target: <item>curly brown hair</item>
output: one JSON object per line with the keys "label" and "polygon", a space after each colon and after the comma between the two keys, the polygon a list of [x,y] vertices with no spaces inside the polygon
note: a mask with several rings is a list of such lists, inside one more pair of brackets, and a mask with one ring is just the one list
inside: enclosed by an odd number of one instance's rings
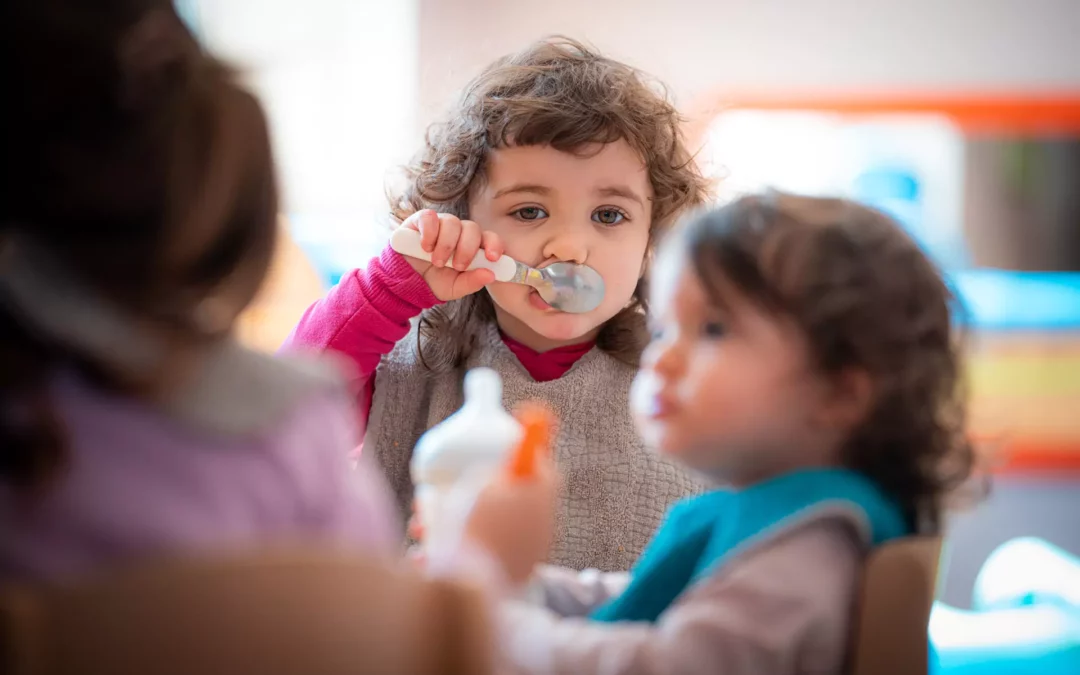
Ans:
{"label": "curly brown hair", "polygon": [[705,286],[718,302],[723,288],[732,288],[768,312],[793,320],[806,336],[814,366],[827,377],[855,368],[870,374],[874,395],[869,411],[841,449],[841,464],[868,477],[902,506],[913,530],[937,531],[941,525],[944,499],[971,476],[976,456],[965,432],[967,401],[962,375],[962,332],[954,314],[960,308],[938,269],[897,223],[884,214],[847,200],[803,197],[773,192],[764,195],[748,196],[689,220],[676,240]]}
{"label": "curly brown hair", "polygon": [[[400,194],[391,195],[392,216],[399,222],[418,211],[427,208],[469,218],[469,196],[482,179],[490,151],[510,146],[548,146],[571,154],[585,151],[590,145],[624,140],[643,158],[653,190],[651,239],[666,229],[688,208],[705,203],[709,190],[682,138],[680,117],[663,88],[632,67],[603,56],[578,41],[556,36],[536,43],[518,53],[496,60],[468,85],[445,121],[429,128],[424,149],[405,169],[407,185]],[[481,326],[495,319],[493,303],[486,293],[479,293],[423,312],[418,348],[423,364],[432,371],[457,367],[469,356]],[[603,325],[597,340],[598,348],[636,366],[647,337],[643,316],[647,301],[644,276],[630,306]]]}

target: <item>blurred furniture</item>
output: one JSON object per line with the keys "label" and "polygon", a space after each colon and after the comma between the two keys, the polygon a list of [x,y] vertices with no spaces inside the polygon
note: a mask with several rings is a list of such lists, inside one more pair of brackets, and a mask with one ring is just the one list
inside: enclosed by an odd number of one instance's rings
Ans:
{"label": "blurred furniture", "polygon": [[928,639],[928,624],[935,593],[937,574],[942,542],[941,537],[908,537],[884,545],[872,553],[866,565],[854,634],[850,668],[851,675],[925,675],[928,671],[929,646]]}
{"label": "blurred furniture", "polygon": [[115,573],[69,586],[4,588],[0,593],[0,671],[6,675],[380,675],[482,675],[491,671],[491,646],[485,605],[477,592],[452,582],[423,580],[408,570],[394,571],[379,563],[328,553],[272,553],[220,559],[179,561]]}

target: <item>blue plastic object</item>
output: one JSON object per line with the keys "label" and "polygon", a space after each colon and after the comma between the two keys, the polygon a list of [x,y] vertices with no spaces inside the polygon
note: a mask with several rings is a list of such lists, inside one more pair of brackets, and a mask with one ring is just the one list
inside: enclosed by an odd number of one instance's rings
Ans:
{"label": "blue plastic object", "polygon": [[930,636],[937,654],[937,666],[934,672],[940,675],[1075,675],[1080,672],[1080,611],[1055,604],[1034,605],[987,611],[964,611],[936,602],[930,620]]}
{"label": "blue plastic object", "polygon": [[924,215],[922,185],[916,170],[902,165],[874,166],[858,176],[853,183],[855,199],[886,212],[898,220],[945,271],[954,290],[960,298],[967,312],[966,320],[973,328],[993,331],[1030,330],[1039,331],[1080,329],[1080,273],[1023,272],[971,267],[966,245],[960,233],[937,232]]}
{"label": "blue plastic object", "polygon": [[962,233],[939,229],[936,223],[926,217],[923,199],[923,185],[916,169],[902,164],[882,164],[868,169],[855,178],[853,185],[855,199],[890,215],[903,225],[929,256],[935,259],[942,268],[950,270],[964,269],[969,263],[969,254]]}
{"label": "blue plastic object", "polygon": [[983,268],[947,272],[947,278],[966,308],[970,325],[975,328],[1001,331],[1024,330],[1047,331],[1080,329],[1080,273],[1044,272],[1021,272]]}
{"label": "blue plastic object", "polygon": [[975,581],[973,592],[973,606],[979,610],[988,610],[1045,604],[1056,604],[1080,613],[1080,558],[1039,538],[1023,537],[1006,542],[993,551],[982,567]]}

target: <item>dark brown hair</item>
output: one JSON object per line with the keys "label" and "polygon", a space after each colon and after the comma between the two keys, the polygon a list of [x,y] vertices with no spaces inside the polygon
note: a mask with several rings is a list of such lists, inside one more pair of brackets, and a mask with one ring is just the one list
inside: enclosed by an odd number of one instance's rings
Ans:
{"label": "dark brown hair", "polygon": [[[86,3],[76,0],[13,0],[5,3],[4,61],[12,76],[5,92],[0,207],[0,245],[13,255],[21,242],[30,242],[60,264],[88,290],[158,336],[172,350],[182,354],[228,333],[237,315],[254,297],[267,271],[275,242],[277,202],[274,172],[266,123],[258,102],[238,84],[229,69],[204,53],[167,0],[117,0]],[[39,488],[58,472],[66,457],[65,437],[48,400],[48,379],[56,367],[76,367],[101,385],[126,391],[155,388],[155,382],[133,382],[130,373],[120,373],[100,354],[86,354],[41,332],[0,292],[0,481],[19,488]],[[216,322],[206,322],[206,300],[213,299]]]}
{"label": "dark brown hair", "polygon": [[[652,233],[664,232],[685,209],[704,203],[708,188],[682,138],[680,117],[663,90],[634,68],[605,57],[578,42],[564,38],[549,38],[493,63],[468,85],[445,121],[429,129],[424,150],[406,168],[407,187],[392,199],[392,214],[398,222],[426,207],[467,219],[470,193],[482,178],[490,151],[507,146],[548,146],[564,152],[582,152],[592,144],[624,140],[643,158],[653,190]],[[437,370],[460,365],[469,353],[482,325],[494,320],[494,308],[488,295],[482,292],[426,311],[421,317],[421,359],[429,369]],[[647,337],[642,316],[646,303],[643,280],[634,294],[632,305],[605,324],[598,337],[598,347],[635,366]]]}
{"label": "dark brown hair", "polygon": [[772,194],[749,196],[690,220],[675,239],[716,301],[725,288],[732,288],[766,311],[792,319],[805,335],[815,367],[827,377],[856,367],[870,374],[875,392],[869,412],[852,433],[841,452],[843,465],[868,477],[902,506],[913,528],[935,531],[940,527],[944,498],[968,478],[974,466],[974,451],[966,435],[966,397],[962,379],[962,341],[956,318],[957,303],[938,269],[901,227],[888,216],[850,201]]}

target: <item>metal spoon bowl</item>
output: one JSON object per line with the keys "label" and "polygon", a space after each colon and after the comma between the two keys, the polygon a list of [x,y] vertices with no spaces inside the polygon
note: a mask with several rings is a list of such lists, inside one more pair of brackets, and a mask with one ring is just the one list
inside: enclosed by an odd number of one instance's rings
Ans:
{"label": "metal spoon bowl", "polygon": [[524,278],[520,282],[513,278],[512,282],[526,284],[535,288],[543,300],[557,310],[570,313],[587,313],[597,308],[603,300],[605,289],[603,278],[593,268],[583,265],[566,262],[557,262],[541,269],[533,268],[517,263],[524,271]]}
{"label": "metal spoon bowl", "polygon": [[[587,313],[597,308],[603,300],[605,289],[603,278],[592,268],[585,265],[567,262],[557,262],[542,268],[533,268],[505,255],[495,262],[487,259],[485,252],[480,250],[467,270],[484,268],[493,270],[497,281],[528,285],[536,289],[542,299],[555,310],[570,313]],[[396,229],[390,240],[391,247],[401,255],[431,262],[431,254],[421,247],[421,234],[413,229]]]}

